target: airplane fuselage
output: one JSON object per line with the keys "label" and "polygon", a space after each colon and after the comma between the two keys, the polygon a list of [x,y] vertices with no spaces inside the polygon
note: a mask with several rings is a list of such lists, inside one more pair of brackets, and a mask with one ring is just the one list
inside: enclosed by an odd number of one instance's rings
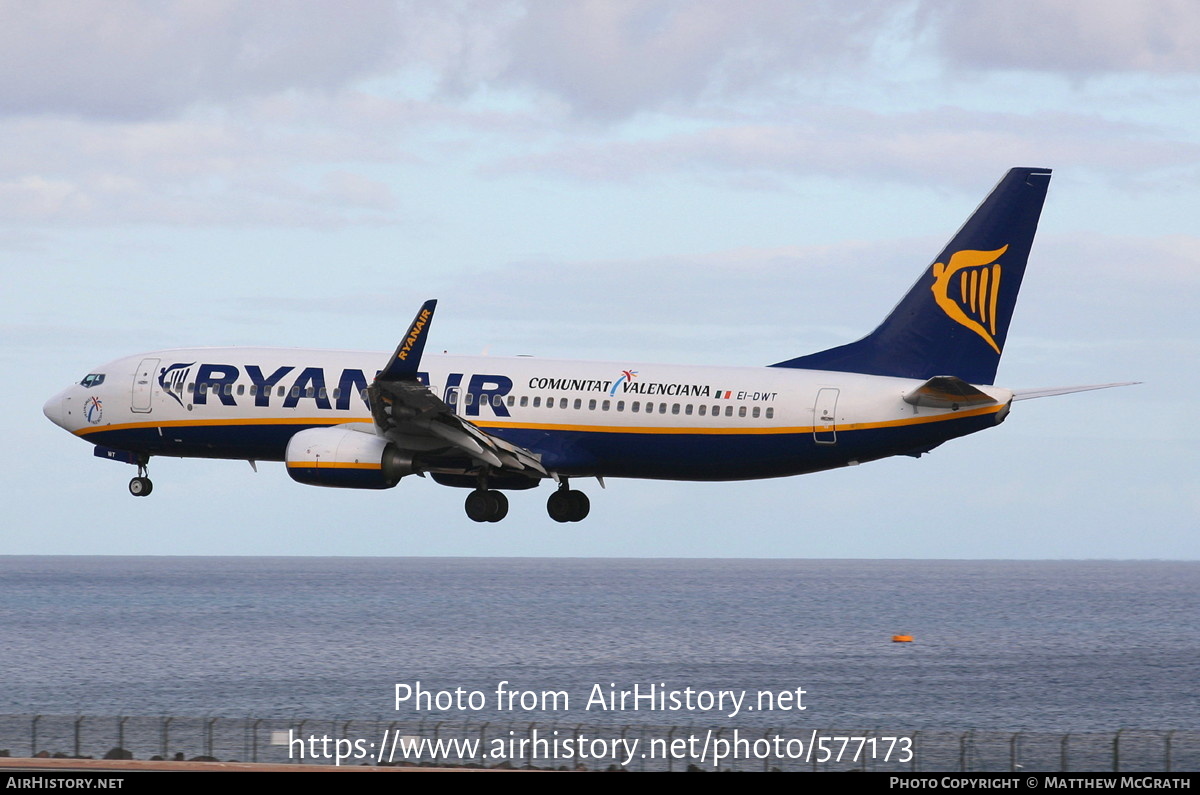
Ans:
{"label": "airplane fuselage", "polygon": [[[997,402],[986,406],[943,409],[912,405],[902,399],[922,381],[851,373],[780,368],[662,365],[427,354],[417,378],[464,419],[488,433],[538,454],[545,469],[559,475],[697,480],[734,480],[795,475],[929,449],[944,441],[995,425],[1005,417],[1012,392],[992,386],[979,387]],[[44,412],[67,430],[99,446],[146,455],[282,461],[290,438],[300,430],[372,422],[366,391],[386,353],[266,348],[198,348],[159,351],[116,360],[95,370],[102,382],[72,386],[47,402]]]}

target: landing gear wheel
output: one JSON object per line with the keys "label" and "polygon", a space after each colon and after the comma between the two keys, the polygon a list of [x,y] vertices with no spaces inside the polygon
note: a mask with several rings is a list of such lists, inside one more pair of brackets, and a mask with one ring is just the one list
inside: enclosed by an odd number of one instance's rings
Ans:
{"label": "landing gear wheel", "polygon": [[590,500],[584,492],[576,490],[571,490],[567,492],[571,499],[572,510],[571,515],[571,521],[577,522],[586,518],[590,510]]}
{"label": "landing gear wheel", "polygon": [[147,477],[143,476],[139,476],[132,479],[129,483],[129,490],[132,495],[136,497],[143,497],[149,495],[152,490],[152,481]]}
{"label": "landing gear wheel", "polygon": [[489,522],[498,522],[505,518],[508,512],[509,506],[509,502],[506,496],[501,491],[493,490],[489,492],[494,503],[494,509],[493,514],[486,520]]}
{"label": "landing gear wheel", "polygon": [[586,495],[580,491],[560,488],[549,496],[547,503],[547,510],[550,517],[555,521],[563,523],[580,521],[588,515],[590,508],[590,502]]}
{"label": "landing gear wheel", "polygon": [[570,521],[571,511],[571,501],[568,495],[569,492],[560,490],[552,493],[547,500],[547,510],[549,515],[554,521],[562,523]]}
{"label": "landing gear wheel", "polygon": [[504,494],[495,490],[475,490],[468,495],[465,502],[465,510],[470,519],[477,522],[498,522],[506,516],[508,511],[508,500]]}

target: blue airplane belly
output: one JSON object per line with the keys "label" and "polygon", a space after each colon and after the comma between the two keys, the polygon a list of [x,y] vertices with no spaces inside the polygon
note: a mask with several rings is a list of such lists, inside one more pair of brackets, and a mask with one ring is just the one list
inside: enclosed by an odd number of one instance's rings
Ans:
{"label": "blue airplane belly", "polygon": [[751,434],[621,433],[569,430],[493,428],[489,432],[540,454],[545,468],[568,475],[693,480],[732,480],[765,478],[808,473],[930,448],[945,441],[996,425],[995,415],[990,414],[932,423],[847,431],[837,430],[835,444],[818,443],[811,432]]}

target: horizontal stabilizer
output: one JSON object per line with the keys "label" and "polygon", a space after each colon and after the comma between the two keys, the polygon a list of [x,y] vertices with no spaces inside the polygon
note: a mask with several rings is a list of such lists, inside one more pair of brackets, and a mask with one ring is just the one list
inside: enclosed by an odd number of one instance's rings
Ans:
{"label": "horizontal stabilizer", "polygon": [[919,387],[906,394],[903,398],[905,402],[915,406],[935,408],[955,408],[995,404],[996,400],[960,378],[952,376],[934,376]]}
{"label": "horizontal stabilizer", "polygon": [[1024,400],[1087,391],[1138,384],[1143,382],[1120,382],[1114,383],[1062,387],[1015,390],[1013,400]]}

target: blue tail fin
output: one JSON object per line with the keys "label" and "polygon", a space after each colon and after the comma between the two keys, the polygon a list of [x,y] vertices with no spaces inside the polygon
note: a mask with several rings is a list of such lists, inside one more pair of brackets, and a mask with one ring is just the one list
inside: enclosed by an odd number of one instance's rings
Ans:
{"label": "blue tail fin", "polygon": [[919,379],[927,379],[937,375],[955,376],[973,384],[993,384],[1050,178],[1050,169],[1014,168],[1008,172],[882,324],[868,336],[856,342],[771,365],[781,367],[851,372]]}

